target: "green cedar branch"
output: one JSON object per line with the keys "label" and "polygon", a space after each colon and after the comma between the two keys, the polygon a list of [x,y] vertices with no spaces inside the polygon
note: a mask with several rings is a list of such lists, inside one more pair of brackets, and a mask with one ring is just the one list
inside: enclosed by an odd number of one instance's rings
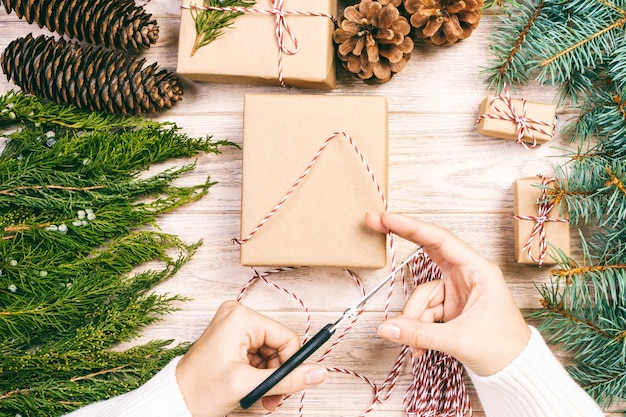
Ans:
{"label": "green cedar branch", "polygon": [[[207,45],[222,35],[224,29],[232,26],[235,18],[241,15],[241,12],[237,12],[214,10],[209,10],[191,7],[190,11],[196,26],[196,38],[192,50],[192,56],[200,48]],[[255,4],[255,0],[204,0],[203,5],[209,7],[249,7]]]}
{"label": "green cedar branch", "polygon": [[[203,153],[217,154],[223,146],[232,146],[231,142],[187,137],[175,124],[155,122],[139,118],[118,118],[40,102],[19,92],[10,92],[0,97],[0,121],[5,128],[0,165],[0,416],[56,416],[93,402],[124,393],[141,385],[173,358],[186,350],[188,345],[174,345],[169,341],[154,341],[119,352],[116,346],[138,336],[142,329],[175,309],[181,296],[155,293],[153,287],[174,275],[195,253],[201,242],[185,243],[176,236],[154,230],[160,215],[206,196],[214,182],[208,178],[192,186],[174,186],[173,181],[194,170],[195,162],[180,163],[181,158],[194,158]],[[150,167],[150,175],[142,173]]]}

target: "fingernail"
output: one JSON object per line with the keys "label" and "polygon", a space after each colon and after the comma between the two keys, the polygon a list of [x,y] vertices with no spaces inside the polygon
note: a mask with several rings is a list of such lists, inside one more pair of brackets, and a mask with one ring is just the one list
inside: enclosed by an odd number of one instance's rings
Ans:
{"label": "fingernail", "polygon": [[310,369],[306,371],[305,376],[305,381],[308,386],[320,384],[326,379],[327,373],[327,369],[320,367],[316,367]]}
{"label": "fingernail", "polygon": [[395,325],[387,323],[384,323],[379,326],[378,330],[378,334],[383,337],[390,339],[396,340],[400,338],[400,332],[401,334],[400,328]]}

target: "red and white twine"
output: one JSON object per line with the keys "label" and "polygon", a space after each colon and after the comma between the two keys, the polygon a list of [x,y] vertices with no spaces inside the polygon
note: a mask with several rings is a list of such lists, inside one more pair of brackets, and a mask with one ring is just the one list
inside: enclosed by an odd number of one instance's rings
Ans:
{"label": "red and white twine", "polygon": [[[536,222],[528,239],[525,243],[522,249],[527,252],[528,256],[533,262],[537,262],[539,266],[543,265],[547,251],[548,246],[546,232],[546,223],[551,222],[561,222],[566,223],[570,220],[561,218],[554,218],[547,216],[554,207],[555,203],[547,198],[547,187],[552,183],[556,181],[556,178],[547,178],[540,174],[538,176],[541,180],[542,185],[540,198],[537,201],[537,208],[538,212],[536,216],[532,215],[513,215],[513,218],[520,220],[526,220]],[[538,257],[536,259],[532,254],[532,248],[534,240],[537,236],[539,239]]]}
{"label": "red and white twine", "polygon": [[[298,40],[288,23],[286,17],[291,16],[320,17],[325,17],[331,19],[335,24],[337,21],[336,17],[330,14],[321,12],[297,11],[290,11],[284,10],[284,0],[272,0],[272,8],[269,10],[237,6],[221,7],[217,6],[197,5],[180,5],[181,9],[225,12],[234,13],[251,13],[274,16],[275,18],[275,32],[278,48],[277,67],[278,65],[278,80],[281,86],[286,87],[283,74],[283,53],[287,55],[294,55],[298,52],[300,48]],[[287,47],[285,39],[285,32],[293,44],[292,48]]]}
{"label": "red and white twine", "polygon": [[[525,148],[533,148],[537,146],[537,141],[535,136],[535,132],[542,133],[552,138],[557,124],[526,117],[527,109],[527,101],[522,98],[522,112],[519,113],[511,98],[507,85],[505,83],[502,93],[493,97],[488,104],[493,113],[488,112],[479,116],[476,123],[480,123],[485,118],[511,121],[516,124],[517,142]],[[533,141],[529,146],[523,139],[526,134]],[[495,104],[503,102],[504,108]],[[551,128],[549,131],[545,128]]]}
{"label": "red and white twine", "polygon": [[374,173],[367,162],[353,139],[345,132],[333,132],[324,142],[302,173],[295,182],[281,199],[253,229],[247,236],[239,240],[234,240],[235,243],[244,244],[256,234],[280,209],[287,201],[307,176],[324,152],[331,141],[337,137],[346,139],[350,143],[373,182],[384,204],[386,211],[388,208],[387,200],[382,188],[376,178]]}
{"label": "red and white twine", "polygon": [[[363,417],[373,411],[377,405],[389,399],[398,381],[407,358],[411,356],[411,368],[412,378],[403,400],[403,408],[407,416],[416,417],[436,416],[445,417],[464,417],[473,415],[468,395],[462,377],[464,368],[457,360],[442,352],[430,351],[418,359],[412,358],[410,346],[403,346],[385,380],[379,385],[361,373],[340,367],[327,367],[328,371],[352,376],[368,384],[372,390],[372,402],[359,417]],[[244,240],[233,240],[241,245],[246,242],[277,213],[290,196],[306,177],[329,144],[335,137],[343,137],[349,141],[375,186],[387,210],[389,205],[383,191],[373,172],[352,138],[346,132],[333,132],[324,142],[304,171],[285,195]],[[311,313],[304,301],[294,293],[270,280],[269,275],[296,269],[298,267],[288,267],[259,272],[254,268],[254,275],[243,287],[237,299],[240,302],[244,295],[256,282],[261,281],[294,299],[305,310],[306,320],[304,343],[308,340],[311,328]],[[420,252],[409,264],[413,287],[442,276],[440,270],[425,253]],[[364,311],[364,305],[316,362],[320,363],[325,360],[337,344],[344,339]],[[384,311],[385,319],[388,319],[395,280],[392,280],[389,285]],[[349,270],[345,270],[356,284],[362,297],[367,293],[356,274]],[[388,233],[392,270],[396,270],[395,253],[392,234]],[[403,270],[399,272],[401,278],[403,294],[406,299],[410,294],[410,289]],[[304,403],[306,391],[300,395],[298,414],[303,417]],[[282,406],[290,396],[285,396],[278,407]]]}

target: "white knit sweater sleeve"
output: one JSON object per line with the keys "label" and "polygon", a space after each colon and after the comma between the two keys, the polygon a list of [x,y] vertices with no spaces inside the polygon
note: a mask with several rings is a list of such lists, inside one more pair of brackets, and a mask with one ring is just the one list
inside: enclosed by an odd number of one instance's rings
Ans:
{"label": "white knit sweater sleeve", "polygon": [[582,388],[577,385],[550,350],[537,330],[531,326],[531,336],[527,346],[516,359],[501,371],[491,376],[480,376],[467,369],[468,373],[475,387],[487,417],[594,417],[605,416],[600,408]]}
{"label": "white knit sweater sleeve", "polygon": [[135,390],[120,396],[92,404],[66,415],[67,417],[191,417],[177,383],[176,376],[176,367],[181,357],[177,357],[146,383]]}

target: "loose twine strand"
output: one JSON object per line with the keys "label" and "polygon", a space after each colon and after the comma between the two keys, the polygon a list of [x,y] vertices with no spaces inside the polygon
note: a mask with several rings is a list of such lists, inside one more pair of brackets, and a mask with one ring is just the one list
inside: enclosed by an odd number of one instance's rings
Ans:
{"label": "loose twine strand", "polygon": [[[284,10],[284,0],[272,0],[272,9],[268,10],[246,7],[236,6],[224,7],[200,5],[180,5],[181,9],[193,10],[214,11],[237,13],[252,13],[266,15],[275,16],[275,32],[278,48],[277,64],[278,80],[281,86],[288,87],[284,81],[283,68],[283,53],[287,55],[294,55],[299,51],[300,47],[299,42],[287,21],[286,16],[326,17],[330,19],[336,24],[338,19],[331,14],[320,12],[296,11],[288,11]],[[293,48],[288,48],[285,39],[285,32],[293,44]]]}
{"label": "loose twine strand", "polygon": [[[552,138],[557,124],[526,117],[527,109],[527,101],[522,98],[522,111],[520,115],[510,96],[507,84],[504,84],[502,93],[493,97],[489,102],[489,106],[493,113],[488,112],[479,116],[476,123],[480,123],[485,118],[511,121],[516,124],[517,142],[526,149],[535,148],[538,144],[535,136],[535,132],[540,132]],[[532,141],[530,145],[526,144],[523,138],[527,134]],[[495,104],[499,102],[503,103],[506,108],[501,108]],[[544,129],[548,127],[552,129]]]}
{"label": "loose twine strand", "polygon": [[[537,216],[531,215],[513,215],[513,219],[521,220],[534,221],[535,224],[529,237],[521,249],[526,251],[530,259],[541,267],[544,263],[548,247],[546,231],[546,223],[551,222],[557,222],[568,223],[568,219],[548,217],[548,215],[555,205],[555,201],[550,201],[547,197],[547,187],[558,179],[554,178],[548,178],[538,173],[542,185],[540,197],[537,200]],[[538,236],[539,251],[537,259],[533,256],[532,251],[533,241]]]}
{"label": "loose twine strand", "polygon": [[[412,379],[403,400],[403,409],[408,416],[421,416],[460,417],[474,415],[463,380],[463,367],[457,360],[446,354],[435,351],[427,351],[426,354],[416,359],[410,355],[411,350],[409,346],[403,346],[386,378],[380,385],[376,383],[362,373],[339,367],[326,367],[328,371],[352,376],[366,383],[372,390],[372,402],[360,416],[364,417],[374,410],[377,404],[381,404],[390,398],[399,378],[407,358],[411,356],[411,365]],[[235,243],[244,244],[275,215],[304,180],[334,138],[344,138],[349,142],[376,188],[387,211],[388,202],[383,191],[372,170],[353,139],[345,132],[333,132],[325,141],[301,175],[281,200],[259,223],[248,236],[240,240],[232,239]],[[268,278],[271,275],[294,270],[300,267],[286,267],[260,272],[253,268],[254,275],[242,288],[236,301],[241,301],[244,295],[256,282],[260,281],[294,299],[304,310],[306,318],[304,344],[309,339],[311,328],[311,313],[304,300],[291,291]],[[441,273],[438,267],[424,252],[420,252],[409,264],[413,287],[432,280],[441,278]],[[316,362],[322,363],[337,345],[341,342],[356,323],[365,309],[365,304]],[[394,278],[389,285],[384,310],[384,318],[388,319],[395,282]],[[397,269],[393,235],[390,231],[388,237],[392,271]],[[403,270],[399,271],[404,298],[408,298],[411,292]],[[356,273],[345,269],[359,289],[361,296],[365,296],[366,291]],[[300,396],[298,414],[303,417],[304,404],[306,390]],[[285,396],[277,407],[281,407],[290,396]],[[266,416],[273,414],[269,411]]]}

